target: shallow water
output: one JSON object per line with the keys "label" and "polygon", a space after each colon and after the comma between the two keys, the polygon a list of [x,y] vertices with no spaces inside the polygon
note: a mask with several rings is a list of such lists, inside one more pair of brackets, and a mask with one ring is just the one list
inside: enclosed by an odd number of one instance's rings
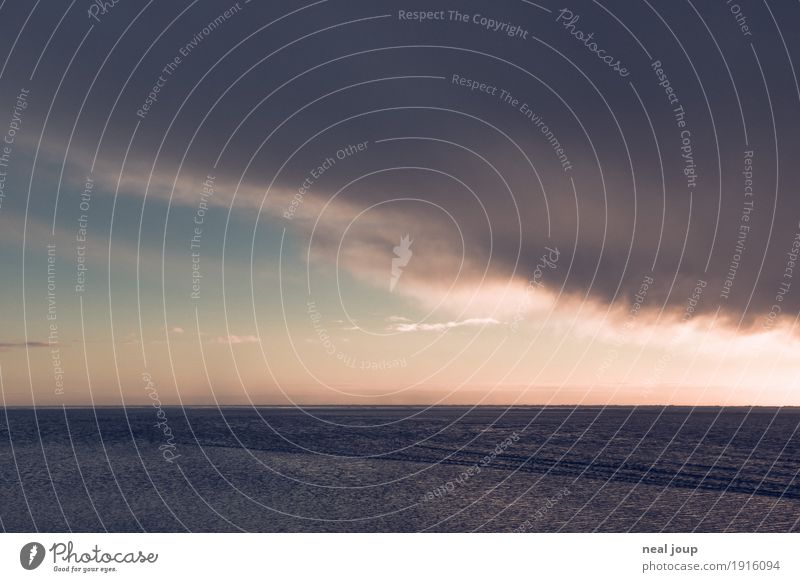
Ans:
{"label": "shallow water", "polygon": [[154,408],[46,409],[6,409],[0,415],[0,520],[5,531],[739,531],[795,531],[800,529],[800,409],[780,409],[532,407],[498,408],[329,407],[302,410],[275,408],[165,408],[161,426]]}

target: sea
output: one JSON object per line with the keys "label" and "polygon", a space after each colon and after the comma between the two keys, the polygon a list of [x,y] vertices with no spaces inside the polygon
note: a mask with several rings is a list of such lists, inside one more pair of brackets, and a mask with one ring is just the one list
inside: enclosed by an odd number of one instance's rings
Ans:
{"label": "sea", "polygon": [[0,410],[0,528],[7,532],[720,532],[787,532],[800,530],[800,408],[627,407],[390,407],[247,407],[7,408]]}

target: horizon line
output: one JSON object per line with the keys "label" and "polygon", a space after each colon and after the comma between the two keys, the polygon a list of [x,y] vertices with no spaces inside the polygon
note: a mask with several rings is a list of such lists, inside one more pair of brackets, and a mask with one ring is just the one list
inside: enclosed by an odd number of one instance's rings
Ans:
{"label": "horizon line", "polygon": [[[704,404],[700,405],[684,404],[425,404],[414,403],[410,404],[320,404],[298,405],[258,404],[224,404],[220,405],[210,404],[161,404],[161,408],[202,408],[206,409],[241,408],[305,409],[310,408],[491,408],[590,408],[596,409],[609,408],[671,408],[716,409],[720,408],[739,409],[800,409],[800,405],[757,405],[737,404],[733,405],[717,404]],[[80,409],[154,408],[148,404],[106,404],[102,405],[82,404],[52,404],[50,405],[10,405],[0,406],[0,409]]]}

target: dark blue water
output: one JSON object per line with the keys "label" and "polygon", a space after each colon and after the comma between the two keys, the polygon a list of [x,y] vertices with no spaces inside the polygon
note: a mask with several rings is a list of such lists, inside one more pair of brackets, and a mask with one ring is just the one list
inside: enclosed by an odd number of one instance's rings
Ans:
{"label": "dark blue water", "polygon": [[0,524],[5,531],[673,531],[800,531],[800,409],[637,408],[495,408],[330,407],[305,409],[189,408],[152,408],[60,409],[4,409],[0,415]]}

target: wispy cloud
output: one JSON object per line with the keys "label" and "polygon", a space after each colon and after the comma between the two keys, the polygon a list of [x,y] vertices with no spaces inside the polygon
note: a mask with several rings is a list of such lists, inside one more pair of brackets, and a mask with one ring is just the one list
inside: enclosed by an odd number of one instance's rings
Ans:
{"label": "wispy cloud", "polygon": [[493,318],[470,318],[464,320],[439,323],[400,323],[390,327],[391,330],[401,332],[432,331],[437,332],[441,332],[456,328],[498,325],[503,323]]}
{"label": "wispy cloud", "polygon": [[226,344],[234,344],[257,343],[260,341],[258,337],[254,335],[229,335],[225,336],[217,336],[213,342],[213,343]]}
{"label": "wispy cloud", "polygon": [[395,315],[393,315],[386,318],[388,322],[397,323],[408,322],[412,321],[408,318],[403,316]]}
{"label": "wispy cloud", "polygon": [[16,348],[28,347],[29,348],[36,348],[47,347],[50,345],[46,342],[36,341],[29,341],[25,342],[0,342],[0,351],[5,351]]}

